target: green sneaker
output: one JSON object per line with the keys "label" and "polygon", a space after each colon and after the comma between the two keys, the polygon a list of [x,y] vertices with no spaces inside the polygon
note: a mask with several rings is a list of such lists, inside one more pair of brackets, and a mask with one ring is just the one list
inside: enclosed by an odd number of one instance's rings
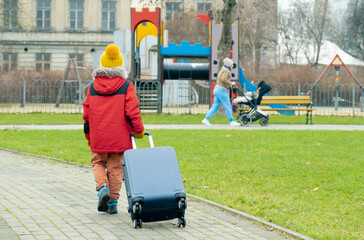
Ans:
{"label": "green sneaker", "polygon": [[109,214],[117,214],[118,210],[117,212],[117,200],[111,200],[113,201],[109,201],[108,204],[108,210]]}
{"label": "green sneaker", "polygon": [[108,204],[110,197],[110,192],[108,188],[107,189],[106,184],[104,184],[104,186],[99,189],[98,192],[99,199],[98,204],[98,211],[103,212],[107,212],[108,210]]}

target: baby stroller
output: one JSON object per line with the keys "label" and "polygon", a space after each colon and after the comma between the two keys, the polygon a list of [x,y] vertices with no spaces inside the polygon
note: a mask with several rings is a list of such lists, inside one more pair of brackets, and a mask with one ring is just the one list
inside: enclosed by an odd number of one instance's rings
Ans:
{"label": "baby stroller", "polygon": [[237,93],[243,97],[238,97],[233,99],[233,103],[237,103],[240,109],[244,108],[248,108],[248,111],[240,110],[236,120],[243,126],[249,126],[251,123],[260,119],[259,124],[262,126],[267,126],[269,121],[269,115],[264,112],[257,107],[261,103],[262,97],[272,89],[270,85],[264,81],[261,81],[258,86],[257,92],[249,92],[245,93],[245,94],[241,91],[235,86],[233,86],[233,93],[239,92]]}

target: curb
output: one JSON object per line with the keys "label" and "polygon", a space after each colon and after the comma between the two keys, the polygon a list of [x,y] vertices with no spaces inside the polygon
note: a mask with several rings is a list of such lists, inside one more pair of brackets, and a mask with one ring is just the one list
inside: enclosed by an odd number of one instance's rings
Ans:
{"label": "curb", "polygon": [[299,239],[308,240],[314,240],[314,239],[299,233],[283,227],[267,221],[263,219],[254,216],[235,209],[222,205],[206,199],[190,194],[186,193],[188,197],[195,200],[196,201],[200,201],[209,205],[213,206],[229,213],[233,215],[236,215],[249,220],[255,222],[259,223],[265,226],[270,230],[277,230]]}
{"label": "curb", "polygon": [[[262,225],[268,227],[269,231],[277,230],[299,239],[308,240],[314,240],[314,239],[299,233],[283,227],[254,216],[235,209],[231,208],[197,196],[190,194],[186,193],[187,196],[195,201],[199,201],[211,206],[215,207],[229,213],[233,215],[239,216],[248,220],[252,222],[256,222]],[[45,160],[49,160],[85,168],[91,168],[91,166],[89,165],[79,163],[71,162],[61,159],[57,158],[44,156],[35,154],[8,149],[4,148],[0,148],[1,151],[9,152],[21,155],[29,156]]]}

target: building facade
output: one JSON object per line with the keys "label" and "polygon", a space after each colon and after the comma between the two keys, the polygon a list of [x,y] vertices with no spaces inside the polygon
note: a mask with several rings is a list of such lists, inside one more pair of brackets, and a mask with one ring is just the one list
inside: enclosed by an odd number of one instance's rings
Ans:
{"label": "building facade", "polygon": [[[114,0],[110,1],[104,0],[1,0],[0,7],[0,62],[0,70],[7,71],[15,69],[42,70],[64,70],[69,58],[76,58],[78,65],[88,68],[92,68],[99,57],[99,53],[103,51],[107,45],[114,41],[114,31],[118,29],[130,29],[130,7],[135,5],[131,0]],[[192,8],[203,12],[212,9],[217,1],[195,0],[183,1],[167,1],[161,3],[162,19],[173,17],[173,13],[181,9]],[[138,3],[140,7],[140,1],[133,1]]]}
{"label": "building facade", "polygon": [[113,42],[113,33],[116,28],[127,28],[130,24],[129,1],[120,0],[116,1],[88,0],[2,0],[0,27],[1,25],[0,37],[1,69],[6,71],[12,69],[64,70],[69,58],[75,57],[78,61],[79,66],[92,67],[93,53],[99,50],[104,49],[106,45]]}

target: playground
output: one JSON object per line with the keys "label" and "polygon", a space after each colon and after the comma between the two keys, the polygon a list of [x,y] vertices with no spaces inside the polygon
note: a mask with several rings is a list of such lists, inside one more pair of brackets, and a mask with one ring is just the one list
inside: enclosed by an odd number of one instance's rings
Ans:
{"label": "playground", "polygon": [[[139,92],[139,98],[141,102],[141,110],[150,111],[155,110],[159,113],[177,113],[176,108],[187,104],[189,114],[201,113],[200,109],[204,108],[199,100],[201,93],[199,85],[209,89],[210,96],[202,92],[203,100],[208,98],[207,105],[212,104],[212,93],[216,83],[217,74],[219,70],[219,43],[222,32],[222,24],[216,22],[211,15],[198,14],[195,18],[209,25],[209,45],[205,47],[200,43],[190,44],[188,40],[182,41],[180,45],[172,42],[168,43],[164,27],[160,20],[160,12],[158,8],[152,10],[148,8],[132,9],[131,38],[131,79],[135,80],[137,87],[143,85]],[[353,81],[351,97],[347,102],[351,103],[353,116],[357,115],[361,116],[364,111],[364,88],[359,81],[337,54],[315,82],[306,86],[298,86],[298,90],[294,95],[274,96],[274,98],[280,97],[281,100],[269,101],[270,97],[266,94],[263,98],[263,104],[269,107],[262,110],[274,113],[296,115],[307,114],[306,124],[312,120],[312,115],[334,115],[331,111],[323,113],[321,103],[317,102],[321,96],[319,92],[318,84],[330,68],[334,68],[336,72],[335,94],[332,98],[336,115],[343,115],[345,111],[340,110],[341,101],[339,87],[339,73],[340,67],[345,69],[350,75]],[[239,66],[239,48],[240,44],[239,33],[239,22],[237,18],[231,26],[231,36],[233,43],[229,57],[235,62],[231,73],[232,79],[238,88],[243,89],[244,93],[237,94],[236,91],[230,93],[231,100],[238,97],[243,97],[245,92],[256,92],[258,83],[254,84],[245,77],[243,68]],[[149,36],[156,38],[157,53],[151,61],[155,63],[155,69],[151,71],[156,78],[147,80],[142,76],[140,53],[141,42]],[[239,113],[236,120],[244,126],[250,125],[242,123],[251,121],[253,117],[251,113],[244,114],[243,106],[235,104],[233,111]],[[295,100],[288,101],[285,99],[300,99],[307,95],[307,101]],[[198,107],[192,108],[192,103]],[[267,125],[270,118],[266,118]]]}
{"label": "playground", "polygon": [[[129,79],[134,82],[140,103],[140,108],[143,113],[202,114],[207,112],[212,101],[212,94],[216,81],[219,58],[218,43],[221,37],[222,25],[208,15],[200,14],[196,17],[196,22],[200,20],[209,26],[209,43],[206,47],[199,43],[192,44],[187,40],[183,40],[179,43],[168,42],[168,33],[165,29],[165,23],[161,21],[160,8],[140,8],[142,9],[131,8],[131,25],[130,29],[115,31],[115,44],[119,45],[124,56],[131,56],[125,63],[130,72]],[[338,55],[332,55],[332,60],[316,81],[313,79],[311,83],[301,84],[286,83],[272,84],[272,90],[269,96],[292,97],[309,96],[309,104],[293,101],[289,104],[284,104],[283,98],[280,104],[264,104],[261,108],[270,115],[279,114],[303,115],[307,113],[317,116],[363,116],[364,106],[363,86],[350,69]],[[51,112],[56,113],[82,113],[82,103],[85,97],[84,93],[92,80],[80,80],[77,65],[74,61],[68,61],[64,79],[54,82],[38,79],[27,81],[0,81],[0,112],[11,113]],[[232,23],[232,38],[234,43],[230,55],[235,64],[232,73],[232,79],[241,91],[246,92],[256,91],[259,80],[246,78],[244,70],[240,65],[238,54],[241,43],[239,37],[239,19]],[[323,76],[333,72],[328,69],[335,69],[335,83],[327,84],[320,84]],[[341,76],[341,70],[348,72],[352,81],[348,84],[338,83]],[[77,80],[67,79],[69,71],[76,71]],[[236,120],[240,121],[240,111],[236,105],[233,108],[238,116]],[[239,94],[231,94],[231,99],[242,96]],[[283,111],[286,107],[290,111]],[[310,111],[304,109],[309,107]]]}

